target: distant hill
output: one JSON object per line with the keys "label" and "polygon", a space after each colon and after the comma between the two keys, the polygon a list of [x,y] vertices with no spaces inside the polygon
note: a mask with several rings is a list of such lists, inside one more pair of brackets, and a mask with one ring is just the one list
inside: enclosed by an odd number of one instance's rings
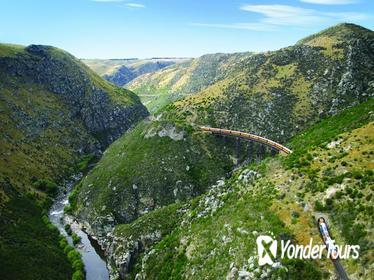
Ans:
{"label": "distant hill", "polygon": [[209,54],[178,64],[169,67],[159,71],[142,75],[127,84],[126,87],[132,90],[139,95],[142,101],[151,112],[155,112],[167,104],[191,94],[196,93],[222,80],[231,74],[236,65],[253,54],[252,53],[244,53],[224,54],[220,53],[214,54]]}
{"label": "distant hill", "polygon": [[82,59],[81,61],[87,65],[93,70],[105,79],[111,82],[116,85],[121,87],[141,75],[154,72],[174,64],[177,64],[189,60],[188,58],[161,58],[139,59],[133,58],[135,59]]}
{"label": "distant hill", "polygon": [[39,45],[21,46],[0,44],[0,120],[1,124],[0,149],[0,216],[0,279],[68,279],[72,272],[64,252],[58,246],[58,234],[45,223],[42,218],[64,179],[84,168],[87,164],[88,159],[101,154],[105,148],[138,121],[149,114],[136,95],[128,90],[119,88],[105,81],[69,53],[53,47]]}

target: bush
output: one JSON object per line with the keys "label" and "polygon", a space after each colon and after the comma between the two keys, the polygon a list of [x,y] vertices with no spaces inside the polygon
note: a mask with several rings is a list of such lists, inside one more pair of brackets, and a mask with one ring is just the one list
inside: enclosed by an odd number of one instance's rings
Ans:
{"label": "bush", "polygon": [[64,253],[67,255],[72,251],[76,250],[73,248],[75,247],[70,246],[72,245],[68,245],[64,248]]}
{"label": "bush", "polygon": [[352,171],[353,178],[358,180],[363,178],[363,175],[358,171],[354,171],[353,173]]}
{"label": "bush", "polygon": [[335,195],[335,198],[339,199],[345,194],[341,191],[337,191]]}
{"label": "bush", "polygon": [[46,225],[50,223],[50,222],[47,215],[43,215],[42,218],[43,223]]}
{"label": "bush", "polygon": [[83,271],[84,267],[84,265],[81,259],[77,260],[75,260],[72,265],[74,271]]}
{"label": "bush", "polygon": [[81,237],[76,234],[77,233],[72,233],[72,237],[73,243],[74,245],[78,244],[81,240]]}
{"label": "bush", "polygon": [[291,214],[293,218],[299,218],[300,217],[300,213],[296,211],[292,211],[292,213]]}
{"label": "bush", "polygon": [[81,256],[79,252],[72,247],[73,249],[74,250],[70,250],[67,255],[68,259],[72,264],[77,260],[81,260]]}
{"label": "bush", "polygon": [[317,201],[319,200],[315,201],[315,206],[314,207],[316,211],[323,211],[324,209],[324,208],[323,204],[319,201]]}
{"label": "bush", "polygon": [[68,224],[67,223],[64,227],[64,228],[68,235],[72,235],[72,231],[70,225]]}
{"label": "bush", "polygon": [[40,179],[38,180],[37,180],[33,183],[34,187],[42,191],[48,192],[47,193],[52,195],[56,193],[57,189],[57,184],[54,182],[48,179]]}
{"label": "bush", "polygon": [[72,277],[72,280],[84,280],[84,275],[82,271],[78,270],[79,271],[75,271]]}
{"label": "bush", "polygon": [[[81,258],[81,255],[75,248],[68,244],[67,240],[66,240],[65,236],[64,236],[60,234],[59,239],[59,245],[63,250],[71,264],[74,272],[72,279],[80,279],[84,280],[84,264]],[[75,232],[73,235],[76,235]],[[73,242],[74,240],[74,236],[73,237]],[[78,235],[77,237],[80,239]],[[70,225],[69,228],[70,230]]]}
{"label": "bush", "polygon": [[330,211],[333,207],[333,200],[331,198],[327,198],[325,201],[325,207],[326,209],[330,209]]}
{"label": "bush", "polygon": [[63,238],[59,240],[59,245],[61,249],[64,249],[67,245],[68,247],[68,243],[67,240],[63,237]]}

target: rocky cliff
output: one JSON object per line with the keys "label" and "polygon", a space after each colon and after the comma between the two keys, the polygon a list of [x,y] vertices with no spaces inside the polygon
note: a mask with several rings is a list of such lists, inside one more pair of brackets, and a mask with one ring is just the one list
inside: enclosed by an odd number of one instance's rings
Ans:
{"label": "rocky cliff", "polygon": [[32,45],[25,48],[23,54],[10,57],[1,57],[1,64],[2,70],[11,76],[15,76],[28,82],[43,85],[47,90],[59,95],[69,104],[72,116],[82,119],[90,134],[94,135],[100,142],[104,148],[116,139],[136,121],[147,115],[147,111],[141,104],[136,96],[129,91],[117,88],[103,81],[96,75],[71,55],[55,48],[47,46]]}

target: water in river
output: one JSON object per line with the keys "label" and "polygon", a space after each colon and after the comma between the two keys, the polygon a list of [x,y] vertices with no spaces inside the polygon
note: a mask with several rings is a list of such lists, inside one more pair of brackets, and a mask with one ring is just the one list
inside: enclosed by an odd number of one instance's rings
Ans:
{"label": "water in river", "polygon": [[[89,235],[82,230],[76,223],[75,223],[71,225],[72,230],[79,236],[81,237],[81,242],[77,246],[78,251],[81,253],[83,262],[84,262],[87,280],[109,280],[109,274],[106,265],[105,258],[101,250],[96,241],[89,237]],[[72,239],[66,232],[64,228],[63,220],[64,214],[64,207],[69,203],[67,198],[73,186],[79,178],[76,177],[66,184],[66,191],[58,196],[50,209],[49,214],[49,219],[59,230],[67,239],[70,245],[73,245]]]}

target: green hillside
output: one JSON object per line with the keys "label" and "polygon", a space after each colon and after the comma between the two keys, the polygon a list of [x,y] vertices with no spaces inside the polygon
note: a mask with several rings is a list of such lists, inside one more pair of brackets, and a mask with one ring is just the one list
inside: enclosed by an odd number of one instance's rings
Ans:
{"label": "green hillside", "polygon": [[[243,242],[250,244],[256,234],[248,235],[232,249],[236,256],[229,256],[230,247],[216,245],[230,234],[222,229],[231,220],[240,228],[252,233],[254,225],[258,225],[260,230],[293,236],[304,231],[300,229],[296,230],[288,224],[280,204],[279,213],[275,210],[277,199],[265,202],[265,198],[277,198],[279,190],[272,173],[288,178],[281,184],[286,185],[293,173],[300,177],[298,184],[308,184],[295,168],[306,167],[311,156],[301,157],[300,141],[327,141],[331,138],[369,122],[372,100],[364,104],[374,95],[373,80],[373,32],[355,25],[345,24],[330,28],[293,46],[276,51],[257,54],[212,55],[203,58],[209,62],[199,66],[198,60],[191,60],[198,65],[191,75],[187,62],[184,70],[179,71],[173,66],[158,72],[141,76],[129,85],[139,88],[137,94],[163,94],[170,102],[171,91],[186,97],[160,108],[151,119],[140,124],[109,147],[99,163],[77,187],[70,199],[73,209],[80,220],[90,225],[90,232],[99,238],[106,249],[112,264],[112,274],[123,276],[143,270],[145,280],[159,277],[196,278],[217,274],[226,275],[231,268],[229,261],[234,262],[238,271],[244,264],[244,260],[252,250],[252,245],[242,251]],[[262,176],[257,187],[259,192],[252,193],[252,186],[245,187],[233,177],[228,181],[230,186],[224,193],[212,186],[217,180],[227,177],[234,166],[248,156],[248,150],[243,146],[239,158],[234,143],[203,134],[196,125],[208,125],[251,132],[284,143],[314,124],[352,107],[367,109],[356,112],[356,116],[364,116],[364,121],[353,127],[344,121],[345,117],[337,117],[335,129],[328,129],[316,137],[302,138],[290,143],[296,152],[284,162],[281,157],[253,169]],[[323,268],[317,263],[291,263],[286,265],[292,279],[305,270],[304,278],[331,274],[331,267]],[[209,208],[210,196],[220,196],[212,201],[212,208],[218,208],[225,200],[229,201],[222,217],[214,216],[201,223],[188,220]],[[316,179],[310,183],[320,193],[326,190]],[[321,168],[318,172],[309,170],[312,176],[325,176]],[[154,258],[149,255],[142,255],[145,249],[153,249]],[[183,204],[202,193],[206,194],[188,204]],[[260,146],[256,146],[252,159],[258,155]],[[360,171],[366,174],[367,164],[366,160]],[[269,222],[260,222],[261,215],[268,217]],[[312,230],[314,221],[305,217]],[[323,182],[341,182],[329,178],[325,181],[322,177]],[[299,208],[294,216],[298,218],[301,213]],[[301,225],[293,218],[294,227]],[[171,219],[163,221],[162,215]],[[358,264],[348,264],[356,269]],[[371,131],[369,125],[363,131]],[[250,213],[262,213],[254,216]],[[160,93],[160,88],[167,89]],[[344,228],[338,223],[337,228]],[[134,258],[139,261],[134,265]]]}
{"label": "green hillside", "polygon": [[[317,244],[322,242],[315,224],[316,218],[322,215],[327,217],[334,237],[338,245],[351,244],[360,244],[360,259],[341,260],[351,278],[372,279],[374,272],[371,266],[373,259],[373,206],[371,202],[374,190],[373,155],[374,143],[374,99],[347,110],[333,117],[326,119],[293,138],[288,145],[294,149],[294,154],[270,158],[259,164],[244,165],[227,180],[217,181],[207,193],[185,204],[177,203],[146,214],[131,224],[116,225],[111,243],[113,263],[119,268],[126,269],[128,278],[153,279],[215,279],[219,278],[236,279],[240,275],[255,279],[326,279],[336,274],[329,258],[316,261],[289,260],[277,258],[278,264],[272,267],[259,267],[257,262],[256,239],[258,235],[271,233],[276,238],[291,239],[294,243],[307,245],[311,237]],[[129,251],[135,259],[135,265],[117,261]]]}
{"label": "green hillside", "polygon": [[68,279],[72,273],[71,265],[58,245],[58,232],[42,218],[58,191],[63,181],[83,167],[79,162],[88,157],[99,156],[102,150],[137,121],[147,115],[147,111],[141,104],[137,96],[130,92],[107,83],[71,55],[54,47],[33,45],[26,47],[0,44],[0,119],[1,123],[0,152],[0,213],[1,217],[0,230],[0,279]]}

